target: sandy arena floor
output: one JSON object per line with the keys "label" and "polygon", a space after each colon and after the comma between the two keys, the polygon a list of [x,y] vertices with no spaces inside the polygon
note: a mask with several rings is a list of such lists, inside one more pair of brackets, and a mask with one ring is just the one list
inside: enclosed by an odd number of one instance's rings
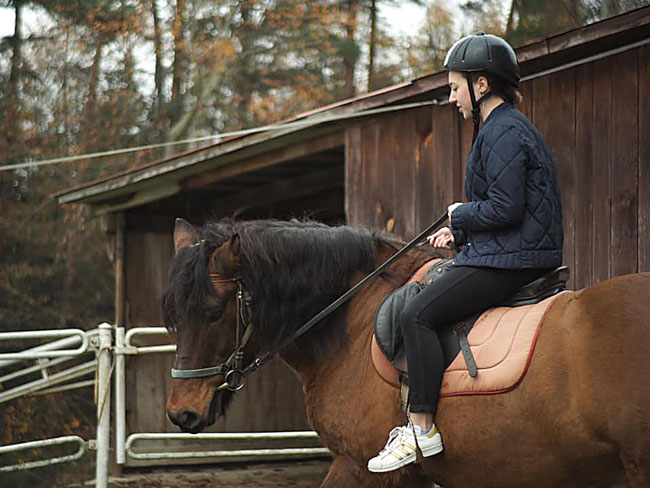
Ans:
{"label": "sandy arena floor", "polygon": [[318,487],[328,471],[331,461],[327,460],[308,461],[221,465],[178,468],[154,468],[131,470],[125,472],[123,476],[109,478],[109,488],[244,488],[305,488]]}

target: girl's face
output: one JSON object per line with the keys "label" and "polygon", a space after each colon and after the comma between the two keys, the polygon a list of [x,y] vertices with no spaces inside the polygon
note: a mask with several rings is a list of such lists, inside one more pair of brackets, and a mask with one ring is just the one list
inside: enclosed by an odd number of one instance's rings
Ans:
{"label": "girl's face", "polygon": [[[468,90],[468,86],[465,74],[457,71],[448,71],[448,83],[451,89],[449,97],[449,103],[454,103],[465,120],[471,120],[472,116],[472,107],[470,95]],[[482,77],[473,83],[474,91],[478,100],[480,91],[479,82]]]}

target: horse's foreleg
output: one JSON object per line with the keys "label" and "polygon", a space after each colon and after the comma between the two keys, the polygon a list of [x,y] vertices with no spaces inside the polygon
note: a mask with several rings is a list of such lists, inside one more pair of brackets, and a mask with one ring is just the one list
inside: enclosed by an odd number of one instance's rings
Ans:
{"label": "horse's foreleg", "polygon": [[620,455],[629,488],[646,488],[650,486],[650,460],[646,457],[635,456],[624,453]]}
{"label": "horse's foreleg", "polygon": [[322,483],[320,488],[346,488],[350,487],[369,488],[380,488],[378,487],[394,488],[407,486],[413,488],[433,488],[434,484],[428,480],[421,474],[417,474],[411,470],[398,470],[392,473],[380,474],[372,473],[360,467],[345,456],[337,456],[334,460],[326,477]]}
{"label": "horse's foreleg", "polygon": [[358,470],[349,459],[343,456],[336,456],[326,476],[321,485],[321,488],[341,488],[349,486],[361,486],[357,480]]}

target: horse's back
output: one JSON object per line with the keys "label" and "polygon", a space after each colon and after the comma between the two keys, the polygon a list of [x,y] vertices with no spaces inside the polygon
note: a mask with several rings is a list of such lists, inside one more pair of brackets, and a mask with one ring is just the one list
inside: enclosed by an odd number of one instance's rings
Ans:
{"label": "horse's back", "polygon": [[[587,387],[591,386],[592,381],[598,383],[597,390],[609,397],[611,392],[616,391],[627,398],[642,393],[646,395],[650,394],[650,387],[646,387],[645,374],[650,368],[650,272],[620,276],[603,281],[568,295],[565,300],[557,305],[547,319],[558,323],[551,326],[556,332],[558,340],[565,344],[571,373],[580,377],[579,382]],[[650,409],[650,397],[648,403]]]}
{"label": "horse's back", "polygon": [[586,347],[592,344],[597,346],[605,352],[623,368],[628,369],[627,363],[631,360],[637,361],[636,365],[650,364],[650,273],[640,273],[620,276],[600,282],[577,292],[575,298],[576,313],[587,321],[587,327],[581,327],[581,324],[574,324],[578,331],[588,335],[584,338]]}

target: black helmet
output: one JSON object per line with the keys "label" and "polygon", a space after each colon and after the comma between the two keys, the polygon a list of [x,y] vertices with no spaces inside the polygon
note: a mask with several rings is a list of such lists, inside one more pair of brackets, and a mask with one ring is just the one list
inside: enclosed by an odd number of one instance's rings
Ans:
{"label": "black helmet", "polygon": [[519,88],[520,72],[515,53],[512,47],[502,38],[482,32],[465,37],[456,42],[449,50],[444,61],[444,69],[449,71],[470,72],[484,71],[499,77],[514,87]]}

